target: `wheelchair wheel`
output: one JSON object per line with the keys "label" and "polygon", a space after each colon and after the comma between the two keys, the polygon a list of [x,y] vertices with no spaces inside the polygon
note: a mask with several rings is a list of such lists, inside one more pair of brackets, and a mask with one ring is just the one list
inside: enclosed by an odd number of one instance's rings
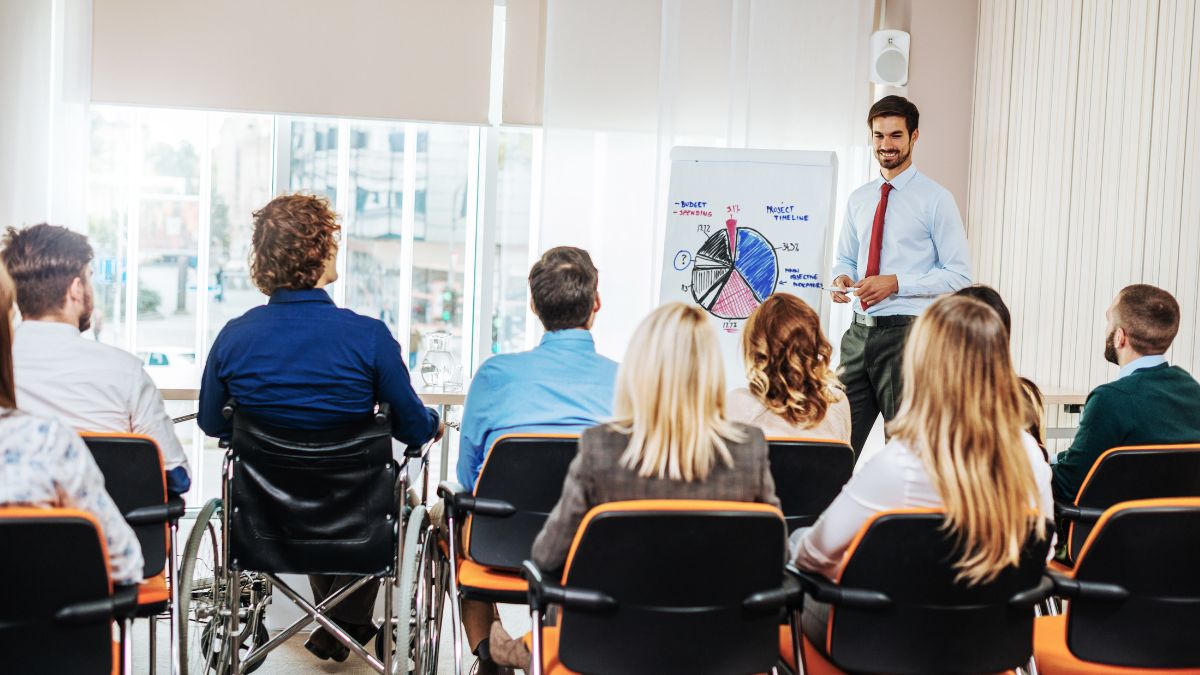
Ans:
{"label": "wheelchair wheel", "polygon": [[179,582],[178,634],[180,643],[180,662],[184,673],[196,675],[212,672],[223,672],[218,668],[219,654],[212,651],[212,633],[215,624],[220,622],[219,609],[225,605],[226,592],[220,547],[221,538],[219,529],[221,516],[221,501],[213,498],[200,511],[183,550],[178,578]]}
{"label": "wheelchair wheel", "polygon": [[[417,506],[411,513],[406,524],[399,585],[394,606],[396,615],[400,620],[393,628],[395,656],[394,668],[396,672],[414,675],[435,675],[437,667],[437,631],[433,618],[436,613],[440,617],[440,605],[435,594],[439,587],[435,576],[436,550],[436,536],[433,532],[424,506]],[[384,661],[383,640],[377,636],[375,643],[376,657]]]}

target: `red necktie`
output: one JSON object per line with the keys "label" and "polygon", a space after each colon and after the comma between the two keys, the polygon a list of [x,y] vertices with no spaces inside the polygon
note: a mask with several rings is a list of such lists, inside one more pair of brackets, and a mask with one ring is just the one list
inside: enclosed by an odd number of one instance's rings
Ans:
{"label": "red necktie", "polygon": [[885,214],[888,202],[888,195],[892,188],[891,183],[885,182],[881,185],[881,195],[874,218],[869,249],[869,254],[865,278],[876,276],[880,273],[880,262]]}

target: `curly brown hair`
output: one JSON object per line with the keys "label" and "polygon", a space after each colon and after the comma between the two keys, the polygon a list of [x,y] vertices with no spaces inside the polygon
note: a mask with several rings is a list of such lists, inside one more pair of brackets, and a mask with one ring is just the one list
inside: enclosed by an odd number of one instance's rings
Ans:
{"label": "curly brown hair", "polygon": [[819,315],[798,296],[780,293],[771,296],[749,316],[744,329],[742,343],[749,390],[769,411],[802,428],[816,425],[824,419],[830,405],[840,399],[840,385],[835,374],[829,367],[832,347],[821,331]]}
{"label": "curly brown hair", "polygon": [[341,227],[336,214],[325,197],[307,194],[291,194],[277,197],[253,214],[254,221],[250,270],[255,285],[265,294],[270,295],[277,289],[309,289],[314,287],[321,277],[326,262],[335,251]]}

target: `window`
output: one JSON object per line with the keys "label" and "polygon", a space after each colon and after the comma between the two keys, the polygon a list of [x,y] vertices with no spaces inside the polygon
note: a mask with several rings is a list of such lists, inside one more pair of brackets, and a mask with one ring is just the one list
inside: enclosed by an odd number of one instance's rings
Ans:
{"label": "window", "polygon": [[[327,196],[344,223],[338,282],[328,288],[336,303],[385,322],[401,345],[418,386],[421,360],[434,341],[446,340],[454,359],[468,371],[471,353],[524,350],[528,337],[526,276],[528,271],[538,131],[498,130],[462,126],[100,106],[92,106],[87,230],[96,254],[93,271],[96,305],[95,338],[137,353],[161,387],[194,386],[213,340],[228,321],[267,300],[249,278],[252,214],[279,192],[305,191]],[[221,451],[192,422],[176,425],[194,470],[194,499],[204,500],[218,493]],[[478,210],[488,134],[496,134],[496,209],[493,236],[480,237]],[[476,248],[484,238],[494,242],[494,265],[479,294],[475,288]],[[474,297],[489,297],[485,326],[476,331]],[[168,402],[168,413],[179,416],[194,411],[193,402]]]}

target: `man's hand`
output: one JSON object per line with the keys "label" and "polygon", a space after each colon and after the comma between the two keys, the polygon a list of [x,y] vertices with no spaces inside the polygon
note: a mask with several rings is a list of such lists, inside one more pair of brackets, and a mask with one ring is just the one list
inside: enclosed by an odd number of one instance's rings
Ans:
{"label": "man's hand", "polygon": [[873,277],[869,277],[859,282],[856,295],[862,304],[863,310],[886,299],[898,291],[898,280],[896,275],[878,275]]}
{"label": "man's hand", "polygon": [[[854,282],[848,275],[841,275],[833,280],[833,287],[848,288],[854,286]],[[846,293],[836,291],[832,293],[832,300],[837,303],[848,303],[852,300]]]}

